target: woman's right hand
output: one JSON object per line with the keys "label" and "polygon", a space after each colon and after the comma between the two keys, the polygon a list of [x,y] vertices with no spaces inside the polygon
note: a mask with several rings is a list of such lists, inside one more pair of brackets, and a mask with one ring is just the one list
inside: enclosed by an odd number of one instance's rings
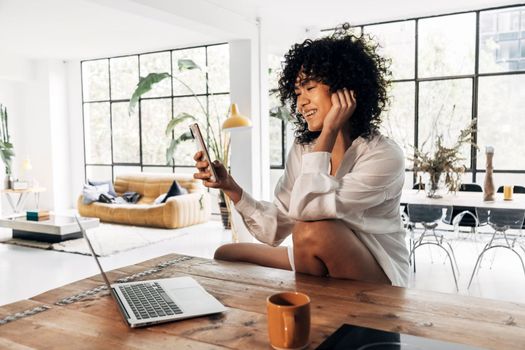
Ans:
{"label": "woman's right hand", "polygon": [[[236,204],[242,197],[242,188],[237,184],[221,162],[217,160],[212,163],[211,165],[204,159],[202,151],[199,151],[194,154],[195,166],[200,171],[192,176],[196,179],[199,179],[203,181],[204,186],[211,188],[215,188],[223,190],[230,199]],[[213,166],[215,170],[217,177],[215,182],[211,181],[211,173],[207,166]]]}

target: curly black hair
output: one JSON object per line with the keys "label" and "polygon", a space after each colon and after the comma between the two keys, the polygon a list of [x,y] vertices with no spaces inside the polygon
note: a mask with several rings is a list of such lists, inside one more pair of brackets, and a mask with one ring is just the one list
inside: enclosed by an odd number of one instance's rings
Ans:
{"label": "curly black hair", "polygon": [[279,80],[279,88],[280,98],[283,105],[288,104],[291,108],[291,112],[296,128],[295,132],[296,142],[300,144],[306,144],[310,143],[319,136],[320,132],[313,132],[309,131],[305,120],[301,114],[297,112],[297,100],[295,92],[295,87],[299,73],[304,74],[307,80],[314,80],[328,85],[331,93],[343,88],[354,90],[357,102],[356,108],[350,120],[351,125],[350,132],[352,141],[360,136],[370,138],[377,130],[381,122],[380,113],[388,104],[387,89],[390,83],[391,73],[389,69],[390,61],[377,54],[378,45],[367,35],[357,36],[348,31],[350,25],[346,23],[337,29],[332,36],[314,40],[307,39],[303,43],[294,45],[285,56],[284,67]]}

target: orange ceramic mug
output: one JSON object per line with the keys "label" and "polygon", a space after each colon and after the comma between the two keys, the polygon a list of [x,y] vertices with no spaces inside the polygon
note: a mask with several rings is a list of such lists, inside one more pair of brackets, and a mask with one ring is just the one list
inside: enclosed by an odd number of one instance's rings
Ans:
{"label": "orange ceramic mug", "polygon": [[275,349],[303,349],[308,345],[310,328],[310,300],[307,295],[299,292],[282,292],[271,296],[267,298],[268,331],[271,346]]}

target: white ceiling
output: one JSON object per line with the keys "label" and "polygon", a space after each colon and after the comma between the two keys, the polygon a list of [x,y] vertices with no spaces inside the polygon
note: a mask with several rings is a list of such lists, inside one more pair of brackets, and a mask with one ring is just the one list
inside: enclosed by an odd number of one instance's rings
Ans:
{"label": "white ceiling", "polygon": [[0,55],[13,55],[34,58],[57,58],[64,59],[104,57],[122,54],[142,52],[224,41],[256,36],[255,24],[257,16],[261,19],[263,36],[269,44],[271,51],[282,51],[292,43],[304,37],[306,28],[320,29],[329,28],[344,22],[358,24],[483,8],[517,3],[517,1],[483,0],[442,0],[438,1],[410,0],[399,1],[383,0],[354,1],[356,0],[193,0],[189,1],[173,0],[0,0]]}

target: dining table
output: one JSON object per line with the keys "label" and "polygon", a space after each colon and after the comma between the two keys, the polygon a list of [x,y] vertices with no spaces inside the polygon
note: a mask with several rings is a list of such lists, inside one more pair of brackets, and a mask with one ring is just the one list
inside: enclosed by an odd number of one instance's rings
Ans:
{"label": "dining table", "polygon": [[447,206],[470,207],[492,209],[525,209],[525,194],[518,193],[514,193],[511,200],[503,200],[503,193],[496,193],[493,201],[484,201],[483,196],[483,192],[471,192],[461,191],[445,193],[441,197],[435,198],[428,198],[424,190],[410,189],[404,189],[402,193],[400,201],[401,205],[414,204],[424,205]]}
{"label": "dining table", "polygon": [[347,324],[487,349],[525,349],[525,304],[494,300],[372,283],[313,276],[244,263],[223,261],[175,254],[171,254],[110,271],[107,275],[111,281],[124,277],[137,280],[190,276],[196,280],[211,294],[226,306],[226,312],[141,328],[130,329],[122,320],[114,300],[106,290],[101,276],[97,275],[54,289],[33,297],[0,307],[0,349],[270,349],[267,328],[266,299],[272,294],[284,291],[297,291],[307,294],[311,301],[311,325],[308,349],[315,349],[343,324]]}

